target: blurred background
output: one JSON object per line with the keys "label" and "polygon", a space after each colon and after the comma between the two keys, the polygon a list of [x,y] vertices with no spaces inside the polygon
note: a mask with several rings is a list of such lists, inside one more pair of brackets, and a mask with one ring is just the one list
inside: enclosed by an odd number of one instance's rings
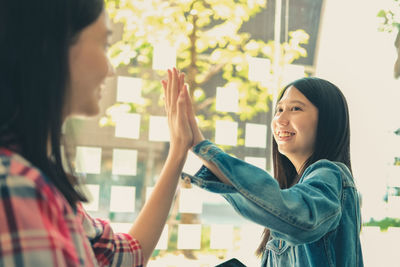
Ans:
{"label": "blurred background", "polygon": [[[175,66],[185,72],[191,95],[194,100],[200,126],[204,130],[205,136],[233,155],[271,172],[271,123],[273,105],[280,89],[289,82],[304,76],[315,76],[326,79],[339,86],[348,100],[351,119],[351,146],[353,173],[360,193],[363,219],[362,240],[365,266],[400,266],[397,242],[400,237],[400,82],[393,77],[393,68],[397,55],[394,43],[400,18],[400,3],[396,0],[365,1],[321,0],[106,0],[108,14],[113,25],[109,55],[118,75],[107,80],[107,89],[103,92],[100,115],[92,119],[70,119],[65,126],[65,135],[73,136],[73,140],[65,150],[73,161],[75,171],[82,176],[92,197],[86,208],[92,215],[110,219],[116,231],[127,231],[151,192],[161,170],[168,151],[168,130],[163,104],[160,80],[165,78],[167,68]],[[260,266],[254,252],[260,241],[262,227],[242,218],[219,196],[199,190],[189,184],[181,183],[165,229],[148,266],[213,266],[235,256],[248,266]],[[194,174],[201,164],[190,152],[185,167],[186,172]]]}

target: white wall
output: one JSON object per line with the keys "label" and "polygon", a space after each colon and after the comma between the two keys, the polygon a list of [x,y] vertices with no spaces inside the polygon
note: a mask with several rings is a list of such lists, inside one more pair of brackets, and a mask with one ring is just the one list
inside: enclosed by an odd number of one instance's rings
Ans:
{"label": "white wall", "polygon": [[386,180],[385,176],[388,165],[393,162],[393,152],[396,148],[400,157],[400,143],[394,144],[388,140],[389,132],[400,127],[400,81],[393,79],[393,66],[396,55],[394,44],[395,34],[378,32],[379,20],[376,15],[380,9],[389,6],[393,0],[366,1],[362,0],[326,0],[321,27],[319,49],[317,53],[316,76],[327,79],[339,86],[347,98],[350,111],[352,136],[351,143],[353,171],[363,198],[363,217],[368,220],[371,216],[378,218],[383,216],[382,198],[386,190]]}

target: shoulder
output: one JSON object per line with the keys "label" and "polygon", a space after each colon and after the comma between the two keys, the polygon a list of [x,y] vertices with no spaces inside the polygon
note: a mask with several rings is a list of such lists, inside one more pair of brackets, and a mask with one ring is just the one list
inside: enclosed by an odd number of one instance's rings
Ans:
{"label": "shoulder", "polygon": [[342,163],[338,162],[331,161],[326,159],[322,159],[317,161],[309,166],[304,172],[303,176],[303,180],[307,180],[314,177],[318,177],[320,179],[324,180],[323,178],[325,177],[329,179],[335,178],[339,181],[352,180],[352,176],[350,171],[346,165]]}
{"label": "shoulder", "polygon": [[[8,197],[22,198],[27,199],[31,198],[33,199],[44,198],[47,200],[51,200],[48,198],[54,198],[54,196],[57,192],[54,186],[53,187],[39,169],[33,166],[33,165],[20,155],[8,150],[0,148],[0,185],[2,185],[3,189],[7,189]],[[0,194],[0,198],[6,197]]]}

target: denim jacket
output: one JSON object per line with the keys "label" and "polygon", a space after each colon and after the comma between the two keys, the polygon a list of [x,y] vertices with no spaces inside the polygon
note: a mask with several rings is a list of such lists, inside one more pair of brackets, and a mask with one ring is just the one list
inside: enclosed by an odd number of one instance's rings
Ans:
{"label": "denim jacket", "polygon": [[323,266],[354,267],[363,266],[362,254],[359,235],[361,226],[359,199],[351,173],[344,164],[327,160],[319,160],[307,168],[297,184],[288,189],[281,189],[275,179],[268,173],[263,170],[231,156],[224,152],[209,141],[205,140],[194,147],[193,152],[202,158],[215,164],[219,169],[230,181],[232,185],[224,184],[208,169],[204,166],[193,176],[183,173],[182,177],[188,176],[194,184],[208,191],[221,194],[234,208],[239,214],[252,221],[270,229],[270,238],[262,259],[262,266],[274,267],[279,266],[319,267]]}

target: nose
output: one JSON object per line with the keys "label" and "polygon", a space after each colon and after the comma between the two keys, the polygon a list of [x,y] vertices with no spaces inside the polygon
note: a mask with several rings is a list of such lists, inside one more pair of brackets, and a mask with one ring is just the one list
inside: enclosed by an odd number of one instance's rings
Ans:
{"label": "nose", "polygon": [[289,120],[288,116],[286,112],[282,112],[278,115],[276,115],[274,119],[277,124],[281,126],[287,126],[289,124]]}

